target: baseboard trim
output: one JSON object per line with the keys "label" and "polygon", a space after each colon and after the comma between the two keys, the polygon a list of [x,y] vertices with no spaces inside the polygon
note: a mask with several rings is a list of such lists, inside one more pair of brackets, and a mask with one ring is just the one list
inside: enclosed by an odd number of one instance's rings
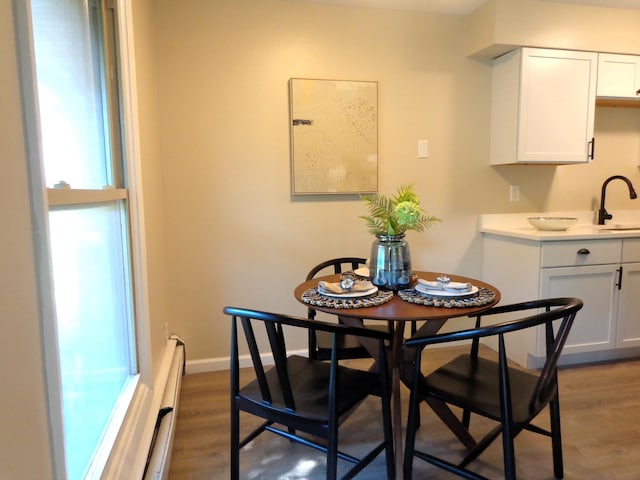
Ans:
{"label": "baseboard trim", "polygon": [[[211,358],[187,361],[185,368],[186,374],[203,373],[217,371],[228,370],[230,363],[230,357],[216,357]],[[252,366],[251,360],[249,354],[239,356],[240,367],[243,368]],[[468,341],[451,342],[445,345],[434,345],[433,348],[444,348],[468,344]],[[287,351],[288,354],[294,354],[304,356],[308,356],[308,350],[305,348],[302,349],[292,350]],[[273,365],[273,361],[270,354],[268,355],[262,354],[261,357],[264,365]]]}
{"label": "baseboard trim", "polygon": [[[201,373],[226,370],[229,370],[230,361],[230,357],[219,357],[213,358],[186,361],[186,374]],[[241,368],[253,366],[252,365],[249,353],[244,355],[241,355],[239,359]],[[273,365],[273,360],[270,354],[268,355],[261,355],[262,360],[265,365]],[[307,356],[308,353],[307,349],[300,349],[298,350],[288,351],[288,354],[293,354]]]}
{"label": "baseboard trim", "polygon": [[[571,366],[591,364],[625,360],[640,357],[640,347],[629,347],[627,348],[603,350],[599,351],[572,353],[566,352],[562,354],[558,363],[559,367],[567,367]],[[544,364],[546,357],[536,356],[529,354],[527,361],[527,368],[541,368]]]}

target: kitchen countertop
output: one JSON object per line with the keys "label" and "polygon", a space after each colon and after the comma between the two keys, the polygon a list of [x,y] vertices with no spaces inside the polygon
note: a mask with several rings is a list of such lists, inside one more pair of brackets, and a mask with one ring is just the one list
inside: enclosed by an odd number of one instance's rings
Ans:
{"label": "kitchen countertop", "polygon": [[[596,211],[539,212],[508,214],[484,214],[479,217],[479,231],[486,234],[492,234],[537,241],[549,241],[568,240],[630,238],[640,237],[640,210],[623,210],[619,211],[611,211],[614,219],[606,221],[606,225],[595,225]],[[577,217],[578,221],[575,225],[564,231],[544,231],[538,230],[529,223],[527,218],[539,216]]]}

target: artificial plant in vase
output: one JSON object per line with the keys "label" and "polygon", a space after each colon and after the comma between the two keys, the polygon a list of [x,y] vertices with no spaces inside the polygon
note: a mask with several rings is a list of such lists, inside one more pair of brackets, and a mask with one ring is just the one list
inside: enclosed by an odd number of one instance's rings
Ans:
{"label": "artificial plant in vase", "polygon": [[420,200],[410,184],[401,186],[394,197],[390,197],[380,194],[370,194],[361,196],[368,206],[369,215],[359,217],[365,220],[370,232],[376,236],[371,248],[370,265],[370,275],[373,283],[383,289],[396,290],[409,287],[411,283],[412,275],[410,255],[408,243],[404,238],[406,231],[411,230],[421,232],[430,227],[441,219],[428,215],[420,206]]}

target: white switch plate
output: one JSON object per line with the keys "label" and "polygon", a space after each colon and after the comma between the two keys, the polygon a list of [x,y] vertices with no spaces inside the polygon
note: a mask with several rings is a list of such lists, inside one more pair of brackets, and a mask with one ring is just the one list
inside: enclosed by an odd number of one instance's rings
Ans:
{"label": "white switch plate", "polygon": [[424,139],[425,140],[418,140],[417,145],[418,158],[420,159],[424,159],[428,158],[429,154],[428,149],[428,140]]}
{"label": "white switch plate", "polygon": [[509,197],[510,202],[519,202],[520,200],[520,186],[518,185],[510,185],[510,199]]}

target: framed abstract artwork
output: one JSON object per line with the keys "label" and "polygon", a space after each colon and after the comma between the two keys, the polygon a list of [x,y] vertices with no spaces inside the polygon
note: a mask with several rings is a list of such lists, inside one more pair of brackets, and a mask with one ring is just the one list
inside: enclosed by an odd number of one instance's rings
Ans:
{"label": "framed abstract artwork", "polygon": [[378,192],[377,132],[378,116],[377,81],[363,81],[324,80],[292,78],[289,82],[291,158],[291,186],[293,195],[336,194],[357,194]]}

